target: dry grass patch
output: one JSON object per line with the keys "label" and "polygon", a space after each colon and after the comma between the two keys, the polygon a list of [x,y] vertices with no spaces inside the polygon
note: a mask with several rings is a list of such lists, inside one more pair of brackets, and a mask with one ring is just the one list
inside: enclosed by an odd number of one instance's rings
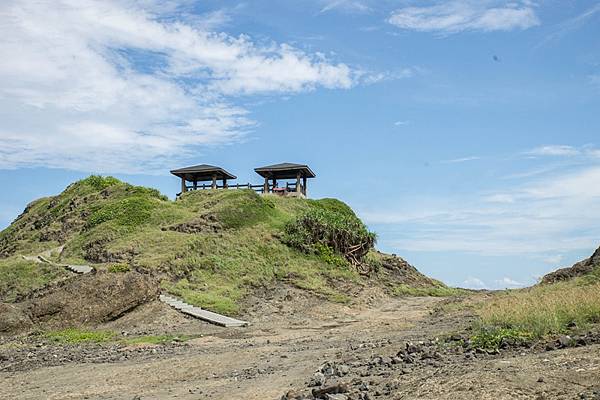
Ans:
{"label": "dry grass patch", "polygon": [[512,329],[528,333],[536,337],[563,332],[574,325],[578,327],[584,327],[589,324],[600,322],[600,282],[591,282],[584,280],[578,280],[550,285],[540,285],[528,289],[516,291],[509,291],[483,304],[479,312],[481,319],[481,323],[485,328]]}

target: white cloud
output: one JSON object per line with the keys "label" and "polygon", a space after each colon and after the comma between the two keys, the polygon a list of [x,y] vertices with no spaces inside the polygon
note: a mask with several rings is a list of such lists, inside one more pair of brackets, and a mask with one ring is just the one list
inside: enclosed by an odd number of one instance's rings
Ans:
{"label": "white cloud", "polygon": [[526,286],[526,284],[516,281],[513,279],[509,277],[502,277],[504,278],[495,281],[496,287],[500,289],[509,289],[520,288]]}
{"label": "white cloud", "polygon": [[464,281],[463,282],[462,287],[470,289],[483,289],[487,288],[487,286],[484,281],[478,278],[474,277],[469,277]]}
{"label": "white cloud", "polygon": [[539,178],[535,176],[528,182],[495,193],[442,195],[437,199],[414,198],[399,208],[383,211],[366,211],[360,214],[370,225],[402,226],[394,236],[386,240],[386,245],[400,250],[435,252],[455,251],[488,256],[525,256],[540,259],[553,255],[597,248],[600,235],[600,165],[579,168],[570,172],[555,172]]}
{"label": "white cloud", "polygon": [[326,0],[321,2],[324,4],[319,13],[324,13],[335,10],[354,13],[361,13],[370,12],[371,8],[367,5],[365,1],[355,0]]}
{"label": "white cloud", "polygon": [[458,163],[462,163],[472,161],[480,160],[481,158],[482,157],[474,156],[469,156],[471,157],[466,157],[448,160],[442,161],[442,163],[449,164]]}
{"label": "white cloud", "polygon": [[525,154],[536,156],[575,156],[581,154],[580,150],[572,146],[564,145],[548,145],[535,148]]}
{"label": "white cloud", "polygon": [[464,31],[508,31],[516,29],[525,29],[541,24],[530,2],[526,1],[487,1],[457,1],[439,2],[431,6],[409,6],[394,11],[388,19],[389,23],[403,29],[427,32],[435,32],[449,34]]}
{"label": "white cloud", "polygon": [[516,200],[515,196],[505,193],[498,193],[493,195],[485,196],[483,199],[484,201],[492,203],[514,203]]}
{"label": "white cloud", "polygon": [[256,124],[249,118],[247,110],[235,105],[238,96],[293,93],[319,88],[350,88],[359,77],[345,64],[333,63],[320,54],[309,54],[285,44],[256,43],[246,36],[235,37],[206,30],[227,22],[227,16],[218,12],[203,16],[170,14],[179,8],[174,2],[145,1],[41,0],[36,2],[14,1],[0,3],[0,88],[0,168],[31,166],[61,167],[87,171],[110,172],[135,172],[155,170],[198,151],[201,146],[230,143],[238,140]]}
{"label": "white cloud", "polygon": [[410,124],[410,121],[406,120],[400,120],[395,122],[394,121],[394,126],[404,126]]}

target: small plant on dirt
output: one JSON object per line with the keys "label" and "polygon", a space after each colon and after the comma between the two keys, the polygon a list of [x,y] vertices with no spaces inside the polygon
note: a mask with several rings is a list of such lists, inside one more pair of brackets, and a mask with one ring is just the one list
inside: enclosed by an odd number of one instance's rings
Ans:
{"label": "small plant on dirt", "polygon": [[50,340],[57,343],[77,344],[78,343],[100,343],[114,340],[116,335],[114,332],[106,331],[87,331],[73,328],[63,330],[46,332],[44,336]]}
{"label": "small plant on dirt", "polygon": [[376,235],[368,230],[364,224],[356,217],[324,209],[314,209],[302,215],[286,225],[283,241],[290,246],[307,253],[314,253],[319,254],[320,250],[326,247],[344,258],[354,266],[363,267],[363,261],[368,252],[373,248],[376,240]]}
{"label": "small plant on dirt", "polygon": [[108,267],[108,272],[115,273],[121,273],[128,272],[130,271],[130,267],[128,264],[124,264],[120,263],[122,264],[113,264]]}
{"label": "small plant on dirt", "polygon": [[472,336],[470,341],[473,348],[490,349],[494,350],[500,348],[505,343],[515,346],[520,346],[525,345],[531,341],[534,337],[533,333],[512,328],[480,328],[477,334]]}

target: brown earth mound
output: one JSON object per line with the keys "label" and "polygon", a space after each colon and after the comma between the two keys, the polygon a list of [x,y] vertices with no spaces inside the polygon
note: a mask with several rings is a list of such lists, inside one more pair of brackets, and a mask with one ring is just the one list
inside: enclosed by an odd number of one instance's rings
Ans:
{"label": "brown earth mound", "polygon": [[438,286],[440,283],[420,273],[417,269],[402,258],[394,254],[391,255],[379,252],[380,256],[381,256],[382,272],[390,277],[395,284],[403,284],[415,287],[421,287]]}
{"label": "brown earth mound", "polygon": [[159,294],[159,286],[156,280],[147,275],[136,272],[119,273],[100,272],[75,277],[58,283],[34,294],[28,299],[18,304],[10,305],[0,303],[0,331],[10,332],[25,329],[33,325],[45,328],[61,328],[86,325],[95,325],[116,319],[140,305],[156,299]]}
{"label": "brown earth mound", "polygon": [[586,275],[592,272],[595,268],[600,267],[600,248],[598,248],[591,257],[575,264],[571,267],[559,269],[553,272],[548,274],[542,278],[542,284],[548,284],[571,279],[577,277]]}

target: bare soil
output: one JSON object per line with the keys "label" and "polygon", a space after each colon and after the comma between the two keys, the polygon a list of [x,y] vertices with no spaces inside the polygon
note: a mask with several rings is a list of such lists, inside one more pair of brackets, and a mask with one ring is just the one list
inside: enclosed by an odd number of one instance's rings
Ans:
{"label": "bare soil", "polygon": [[[220,328],[183,316],[160,302],[151,302],[116,320],[96,327],[119,332],[122,337],[165,334],[194,335],[194,339],[182,342],[176,340],[162,345],[129,345],[122,343],[65,345],[52,343],[38,335],[3,338],[0,342],[0,399],[276,399],[309,396],[313,389],[342,384],[348,387],[346,394],[322,396],[337,399],[600,399],[600,344],[591,344],[580,347],[547,351],[540,347],[507,350],[497,354],[464,352],[453,347],[441,348],[434,339],[453,333],[463,333],[473,317],[467,309],[455,307],[438,308],[446,300],[435,298],[391,298],[381,293],[365,289],[352,305],[333,304],[294,288],[281,287],[272,291],[266,300],[262,296],[249,301],[243,318],[252,322],[249,328]],[[412,352],[411,363],[397,356],[408,349]],[[323,382],[310,382],[321,377],[319,371],[323,371]]]}

